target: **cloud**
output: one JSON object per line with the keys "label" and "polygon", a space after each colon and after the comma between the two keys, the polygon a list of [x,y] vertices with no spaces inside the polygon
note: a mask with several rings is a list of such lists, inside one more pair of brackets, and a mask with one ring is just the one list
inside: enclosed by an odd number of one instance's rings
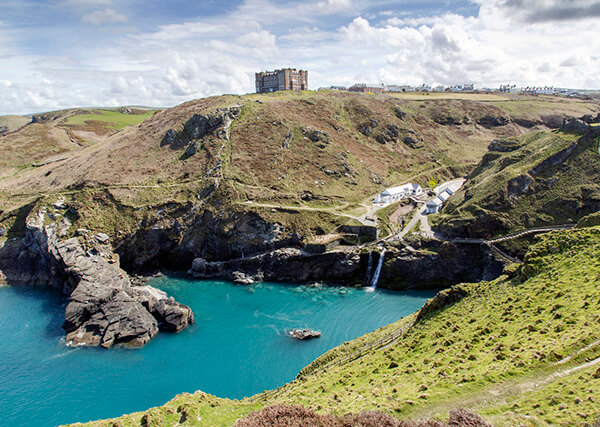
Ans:
{"label": "cloud", "polygon": [[120,14],[110,8],[103,10],[99,10],[83,16],[82,18],[82,22],[87,23],[94,24],[92,25],[113,24],[126,23],[130,20],[126,15]]}
{"label": "cloud", "polygon": [[[158,16],[151,30],[115,34],[97,25],[126,22],[123,14],[115,23],[115,13],[106,0],[66,0],[73,6],[88,7],[87,29],[72,36],[65,48],[34,54],[23,41],[29,36],[30,28],[16,29],[0,21],[0,114],[33,112],[85,105],[122,105],[135,104],[170,106],[195,98],[228,93],[245,93],[254,91],[254,72],[290,66],[309,70],[310,88],[359,82],[446,85],[472,82],[478,87],[496,87],[501,83],[600,88],[600,40],[597,36],[600,19],[592,18],[574,22],[559,20],[540,21],[533,25],[525,19],[532,10],[529,0],[476,0],[480,6],[477,14],[469,17],[451,13],[422,16],[415,14],[407,16],[407,8],[389,0],[315,0],[294,3],[263,0],[244,0],[240,6],[222,13],[166,24]],[[530,0],[544,10],[556,5],[591,6],[593,1],[574,0],[567,2]],[[34,34],[37,39],[52,33],[41,28]],[[128,14],[133,22],[135,8],[128,8]],[[378,14],[376,10],[386,10],[385,16]]]}
{"label": "cloud", "polygon": [[476,2],[482,5],[494,7],[502,10],[507,18],[516,18],[531,23],[540,23],[556,21],[569,21],[596,18],[600,16],[600,1],[594,0],[476,0]]}

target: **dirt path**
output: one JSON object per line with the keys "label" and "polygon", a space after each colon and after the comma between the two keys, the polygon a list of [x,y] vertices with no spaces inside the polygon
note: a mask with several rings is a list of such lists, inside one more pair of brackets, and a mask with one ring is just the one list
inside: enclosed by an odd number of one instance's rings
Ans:
{"label": "dirt path", "polygon": [[523,396],[523,394],[540,389],[559,379],[575,374],[580,371],[600,364],[600,357],[588,362],[574,366],[549,372],[526,377],[516,381],[509,381],[494,385],[482,390],[478,390],[472,394],[454,399],[438,403],[418,409],[410,415],[425,418],[432,417],[440,413],[445,413],[451,410],[461,408],[468,408],[473,410],[477,410],[504,405]]}

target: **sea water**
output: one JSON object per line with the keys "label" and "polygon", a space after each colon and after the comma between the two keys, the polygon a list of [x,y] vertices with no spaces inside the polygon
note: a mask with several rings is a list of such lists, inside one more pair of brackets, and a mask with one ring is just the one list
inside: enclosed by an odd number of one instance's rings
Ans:
{"label": "sea water", "polygon": [[[197,322],[178,334],[161,333],[141,350],[65,347],[61,324],[64,318],[65,299],[53,290],[41,288],[0,288],[0,424],[10,426],[48,426],[113,417],[163,404],[179,393],[200,390],[220,397],[240,398],[278,387],[293,379],[302,368],[329,349],[394,321],[417,310],[434,292],[388,292],[379,290],[369,293],[362,289],[265,283],[245,287],[219,281],[200,281],[170,277],[151,280],[151,284],[165,291],[193,309]],[[289,329],[306,327],[321,331],[321,338],[300,342],[284,334]]]}

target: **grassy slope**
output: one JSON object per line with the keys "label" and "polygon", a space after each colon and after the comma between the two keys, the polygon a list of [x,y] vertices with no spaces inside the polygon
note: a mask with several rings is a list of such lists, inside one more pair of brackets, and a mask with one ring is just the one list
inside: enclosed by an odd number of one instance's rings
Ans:
{"label": "grassy slope", "polygon": [[[230,425],[234,417],[216,415],[221,413],[243,415],[258,403],[265,406],[276,403],[304,404],[320,412],[345,413],[378,408],[400,418],[446,417],[449,410],[462,406],[480,412],[496,425],[532,425],[593,423],[600,414],[600,408],[596,400],[600,392],[599,364],[600,352],[600,228],[592,228],[546,234],[531,248],[522,267],[508,269],[513,277],[503,276],[492,282],[458,285],[469,294],[457,303],[430,313],[390,346],[368,351],[362,357],[341,366],[328,365],[328,360],[336,360],[400,327],[400,323],[389,326],[329,352],[304,371],[302,378],[267,396],[266,400],[234,402],[219,400],[210,422],[189,418],[189,425]],[[182,395],[163,407],[149,411],[165,425],[175,425],[178,406],[188,405],[195,410],[207,410],[206,395]],[[144,414],[139,413],[116,420],[124,425],[137,425]],[[95,425],[112,425],[107,421]]]}
{"label": "grassy slope", "polygon": [[0,128],[5,127],[11,132],[17,130],[22,127],[31,122],[31,118],[29,117],[17,115],[7,115],[5,116],[0,116]]}
{"label": "grassy slope", "polygon": [[102,109],[94,110],[89,113],[79,114],[68,118],[64,123],[64,125],[82,125],[88,122],[98,122],[107,124],[109,128],[117,130],[133,125],[137,125],[154,114],[154,110],[145,111],[138,114],[126,114],[116,110]]}
{"label": "grassy slope", "polygon": [[[595,140],[576,134],[559,132],[547,133],[538,132],[522,137],[515,142],[521,148],[507,153],[490,153],[471,174],[464,186],[448,203],[437,220],[444,229],[460,229],[462,234],[488,235],[499,234],[526,228],[551,224],[576,223],[580,218],[593,212],[596,204],[600,203],[600,158]],[[565,149],[577,140],[579,145],[568,158],[561,164],[546,168],[533,176],[534,181],[526,193],[514,198],[509,198],[507,192],[507,184],[510,179],[527,174],[532,168],[559,151]]]}
{"label": "grassy slope", "polygon": [[[238,96],[221,96],[192,101],[158,113],[136,126],[129,126],[88,146],[76,138],[87,138],[85,132],[64,124],[65,120],[84,122],[94,131],[97,122],[87,120],[83,110],[65,112],[52,122],[27,126],[13,137],[22,139],[21,145],[0,139],[0,152],[6,151],[8,159],[15,157],[0,172],[11,171],[0,183],[0,199],[9,209],[32,201],[42,192],[55,199],[58,192],[75,197],[77,191],[112,192],[86,200],[107,198],[130,207],[147,209],[173,202],[184,203],[195,201],[198,193],[208,182],[203,175],[221,156],[225,178],[220,187],[221,196],[233,209],[272,211],[267,205],[319,208],[331,226],[353,220],[334,214],[362,202],[389,185],[410,181],[426,184],[431,177],[441,180],[463,174],[478,162],[492,139],[505,136],[516,136],[528,130],[512,124],[491,129],[477,125],[476,120],[487,115],[501,116],[507,114],[491,103],[512,98],[499,95],[453,94],[392,96],[325,92],[284,92]],[[183,147],[161,147],[160,142],[169,129],[181,130],[185,122],[194,114],[213,114],[215,110],[237,104],[243,105],[243,113],[230,128],[230,140],[220,153],[221,141],[209,141],[191,158],[182,161]],[[128,231],[103,227],[111,222],[106,218],[92,216],[86,220],[86,226],[113,235]],[[308,139],[301,129],[316,129],[330,134],[330,143],[323,148]],[[382,145],[375,140],[390,125],[399,128],[399,140]],[[595,103],[569,100],[558,108],[577,108],[590,113],[599,109]],[[66,160],[37,168],[27,168],[32,159],[39,162],[50,154]],[[420,148],[412,148],[401,140],[412,131],[424,140]],[[434,121],[441,116],[452,116],[464,121],[461,125],[440,125]],[[379,122],[368,137],[359,131],[373,119]],[[544,106],[531,99],[527,107],[533,115]],[[299,223],[308,224],[309,210],[299,212]],[[142,117],[121,114],[113,126],[120,126],[119,120]],[[111,211],[101,206],[89,206],[89,212]],[[291,216],[270,215],[277,221],[289,221]],[[292,134],[288,149],[282,147],[287,134]],[[406,117],[398,118],[396,110],[406,112]],[[62,138],[53,138],[49,131],[62,134]],[[253,207],[236,203],[255,202]],[[306,193],[313,201],[301,200]],[[70,141],[68,136],[79,142],[83,147]],[[128,222],[135,224],[139,218],[132,218]],[[298,227],[293,220],[288,226]]]}

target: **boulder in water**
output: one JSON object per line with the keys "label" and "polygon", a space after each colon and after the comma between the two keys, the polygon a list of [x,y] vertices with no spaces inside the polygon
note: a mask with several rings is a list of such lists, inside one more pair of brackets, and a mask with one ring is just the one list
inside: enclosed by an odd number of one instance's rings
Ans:
{"label": "boulder in water", "polygon": [[291,329],[287,334],[288,336],[301,340],[316,338],[320,337],[321,336],[321,332],[313,330],[307,328],[305,329]]}

